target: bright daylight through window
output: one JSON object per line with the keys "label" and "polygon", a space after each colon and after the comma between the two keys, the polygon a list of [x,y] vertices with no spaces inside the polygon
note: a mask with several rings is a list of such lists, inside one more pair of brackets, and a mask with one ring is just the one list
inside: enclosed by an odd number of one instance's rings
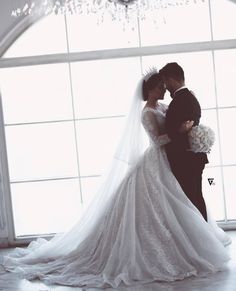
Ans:
{"label": "bright daylight through window", "polygon": [[[232,126],[236,120],[236,99],[233,95],[236,71],[236,4],[228,0],[206,1],[179,7],[157,10],[156,21],[151,17],[135,20],[125,25],[108,17],[98,24],[94,15],[56,15],[47,16],[37,21],[18,37],[2,57],[8,61],[5,66],[0,68],[0,78],[7,151],[8,166],[13,218],[16,237],[62,232],[77,219],[83,204],[87,204],[93,197],[113,154],[121,132],[125,115],[128,111],[133,91],[143,71],[153,66],[160,68],[169,62],[176,61],[184,68],[187,86],[194,91],[202,107],[202,117],[201,122],[213,128],[216,134],[216,141],[209,156],[209,162],[203,174],[203,193],[211,213],[216,220],[228,223],[236,219],[235,180],[236,164],[236,141],[233,137]],[[66,61],[65,55],[76,57],[72,62]],[[171,100],[168,93],[164,102],[168,104]],[[24,63],[24,57],[29,57],[29,63]],[[49,61],[58,54],[57,61]],[[103,49],[105,54],[98,54]]]}

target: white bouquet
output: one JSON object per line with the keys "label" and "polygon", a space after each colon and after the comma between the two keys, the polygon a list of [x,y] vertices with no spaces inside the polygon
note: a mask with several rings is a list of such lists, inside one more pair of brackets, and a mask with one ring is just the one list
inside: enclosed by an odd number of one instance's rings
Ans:
{"label": "white bouquet", "polygon": [[202,124],[200,124],[200,125],[192,127],[188,134],[190,147],[190,151],[192,151],[196,153],[198,152],[202,152],[209,153],[215,141],[215,134],[213,130],[209,127]]}

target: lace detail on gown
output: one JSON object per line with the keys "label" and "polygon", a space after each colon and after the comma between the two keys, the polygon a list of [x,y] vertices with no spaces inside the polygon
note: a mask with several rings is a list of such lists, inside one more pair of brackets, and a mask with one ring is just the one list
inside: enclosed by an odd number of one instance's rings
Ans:
{"label": "lace detail on gown", "polygon": [[[49,284],[55,283],[63,285],[96,287],[101,288],[110,286],[114,288],[123,284],[128,286],[156,281],[165,281],[169,282],[192,276],[200,276],[221,270],[229,259],[228,253],[223,244],[227,237],[225,233],[221,230],[219,235],[210,224],[206,223],[199,212],[188,199],[177,182],[170,169],[163,145],[168,142],[168,138],[164,136],[165,106],[161,104],[157,109],[143,109],[142,121],[150,140],[150,145],[134,168],[127,174],[113,195],[103,213],[96,223],[91,233],[79,244],[75,238],[86,225],[73,227],[69,232],[56,237],[51,241],[39,240],[30,244],[26,250],[16,249],[11,257],[5,257],[3,264],[5,269],[29,279],[39,278]],[[65,252],[69,244],[72,251]]]}
{"label": "lace detail on gown", "polygon": [[163,134],[165,131],[165,127],[164,123],[165,117],[165,108],[166,108],[163,104],[159,104],[159,108],[153,109],[155,108],[146,107],[143,109],[142,116],[142,123],[149,137],[150,143],[151,144],[155,144],[155,146],[159,147],[164,145],[170,142],[170,139],[167,134]]}

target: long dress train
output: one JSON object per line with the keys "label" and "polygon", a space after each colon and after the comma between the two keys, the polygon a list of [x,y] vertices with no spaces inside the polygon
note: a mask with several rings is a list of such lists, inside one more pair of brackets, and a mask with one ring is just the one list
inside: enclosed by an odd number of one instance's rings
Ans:
{"label": "long dress train", "polygon": [[[163,145],[168,141],[158,136],[165,131],[164,126],[166,106],[162,103],[155,109],[145,108],[142,113],[142,122],[150,140],[150,145],[133,169],[128,173],[120,184],[101,215],[86,238],[79,243],[72,239],[74,229],[48,242],[41,239],[31,243],[28,248],[24,249],[17,248],[11,257],[5,257],[3,265],[6,270],[20,274],[25,278],[31,279],[38,278],[49,284],[55,283],[63,285],[97,287],[116,287],[122,284],[129,285],[141,284],[156,281],[164,281],[168,282],[185,278],[191,276],[201,276],[224,269],[225,263],[230,259],[225,246],[230,243],[230,238],[215,224],[206,223],[200,213],[185,195],[171,171]],[[65,243],[70,246],[71,251],[62,250]]]}

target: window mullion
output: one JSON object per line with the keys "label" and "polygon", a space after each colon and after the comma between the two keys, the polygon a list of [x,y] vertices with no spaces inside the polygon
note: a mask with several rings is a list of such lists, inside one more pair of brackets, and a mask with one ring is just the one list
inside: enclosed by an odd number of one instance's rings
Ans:
{"label": "window mullion", "polygon": [[[226,224],[228,220],[227,217],[226,196],[225,193],[224,177],[223,170],[223,163],[222,150],[220,129],[219,122],[219,113],[218,98],[216,82],[216,74],[215,55],[213,48],[212,50],[212,54],[213,68],[214,86],[216,105],[216,109],[217,127],[218,133],[219,151],[220,165],[220,169],[222,184],[223,195],[224,217],[225,222]],[[213,25],[212,21],[213,21],[212,17],[211,4],[211,0],[209,0],[209,18],[210,22],[211,38],[212,42],[214,41],[213,30]]]}
{"label": "window mullion", "polygon": [[113,49],[93,51],[81,52],[64,53],[60,54],[42,55],[24,57],[10,58],[0,58],[0,68],[16,67],[21,66],[29,66],[47,64],[74,62],[96,60],[123,58],[167,54],[195,52],[214,50],[227,49],[231,49],[236,48],[236,39],[229,39],[227,40],[223,40],[209,41],[190,43],[186,43],[163,45],[140,47]]}
{"label": "window mullion", "polygon": [[13,213],[12,201],[10,185],[10,179],[8,166],[7,155],[6,136],[5,138],[4,122],[2,106],[2,102],[1,95],[0,96],[0,145],[1,149],[0,154],[1,164],[1,168],[0,168],[2,179],[1,183],[2,193],[0,193],[1,196],[2,194],[2,200],[1,207],[2,207],[6,206],[5,210],[1,208],[1,212],[3,223],[3,231],[7,233],[6,234],[8,237],[8,242],[12,243],[14,241],[15,237],[15,231]]}
{"label": "window mullion", "polygon": [[[76,120],[74,102],[74,95],[72,83],[72,74],[71,65],[70,61],[68,61],[69,73],[69,79],[71,96],[73,119],[74,132],[76,152],[77,166],[78,176],[80,176],[80,161],[78,149],[78,142],[79,144],[78,137],[76,127]],[[68,30],[67,23],[66,14],[64,17],[65,23],[66,36],[67,48],[67,52],[69,56],[69,49]],[[80,200],[82,204],[83,202],[82,187],[80,178],[78,178],[78,182],[80,191]]]}

